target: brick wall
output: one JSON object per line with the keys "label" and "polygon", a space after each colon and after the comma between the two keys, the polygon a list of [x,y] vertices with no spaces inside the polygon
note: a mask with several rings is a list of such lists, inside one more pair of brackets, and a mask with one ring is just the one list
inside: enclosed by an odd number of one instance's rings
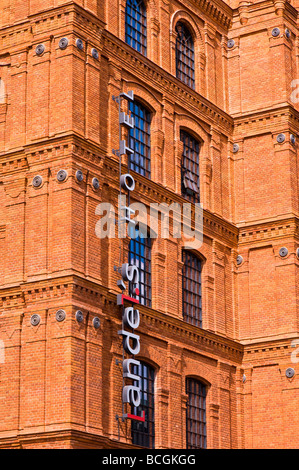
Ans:
{"label": "brick wall", "polygon": [[[119,255],[119,239],[98,239],[94,230],[100,218],[95,209],[101,201],[116,205],[119,187],[118,159],[111,151],[118,147],[118,107],[111,97],[130,90],[151,112],[151,180],[134,173],[136,184],[132,202],[181,203],[181,129],[187,130],[200,141],[200,183],[204,214],[204,239],[197,254],[202,260],[203,329],[182,321],[182,241],[176,238],[152,240],[152,308],[140,306],[141,359],[155,368],[155,440],[157,448],[181,448],[186,446],[186,377],[196,377],[207,386],[207,444],[209,448],[296,447],[296,375],[290,380],[285,375],[286,367],[296,367],[291,361],[291,341],[297,337],[298,325],[296,277],[298,236],[297,146],[290,143],[290,133],[296,135],[298,126],[297,105],[290,102],[291,80],[296,78],[296,9],[288,3],[280,16],[268,3],[261,12],[255,2],[245,8],[220,2],[211,11],[206,3],[148,0],[148,54],[146,58],[124,43],[125,0],[70,2],[54,1],[45,8],[43,1],[22,2],[1,0],[1,32],[0,77],[4,84],[5,99],[0,102],[0,236],[1,272],[0,337],[5,342],[5,363],[0,365],[0,447],[131,447],[130,422],[118,423],[114,416],[121,413],[122,373],[116,359],[122,360],[121,340],[117,333],[122,319],[116,303]],[[175,24],[179,19],[189,25],[195,44],[196,72],[195,91],[175,78]],[[66,181],[57,182],[57,171],[67,170]],[[39,326],[33,326],[30,321],[32,314],[41,315]],[[74,317],[77,309],[83,311],[84,321],[79,324]],[[59,323],[55,312],[65,309],[66,319]],[[42,178],[42,186],[34,187],[32,181],[39,174]],[[38,43],[46,47],[41,57],[35,53]],[[60,49],[59,40],[68,37],[68,47]],[[82,51],[75,46],[77,37],[85,43]],[[286,258],[279,255],[281,246],[289,248]],[[100,189],[93,189],[92,178],[99,178]],[[93,327],[93,317],[100,317],[100,329]],[[281,34],[274,39],[271,30],[279,26]],[[227,38],[233,38],[236,46],[227,49]],[[75,176],[79,168],[84,174],[82,183]],[[285,142],[277,143],[279,133],[285,133]],[[123,241],[123,253],[128,254],[128,241]],[[286,26],[292,31],[289,40],[284,33]],[[92,57],[92,48],[97,48],[99,59]],[[243,263],[236,264],[237,254],[243,255]],[[233,153],[233,143],[239,143],[239,152]]]}

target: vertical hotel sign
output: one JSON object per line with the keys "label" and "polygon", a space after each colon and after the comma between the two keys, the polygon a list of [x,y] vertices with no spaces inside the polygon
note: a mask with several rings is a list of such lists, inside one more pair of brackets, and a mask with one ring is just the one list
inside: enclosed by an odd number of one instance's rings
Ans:
{"label": "vertical hotel sign", "polygon": [[[117,332],[123,338],[123,350],[122,373],[123,377],[122,400],[122,420],[129,419],[145,422],[145,412],[140,416],[129,413],[125,413],[125,405],[128,404],[132,407],[139,407],[141,400],[141,391],[140,386],[141,378],[133,372],[133,367],[139,369],[140,362],[134,358],[140,351],[140,336],[134,331],[138,329],[140,322],[140,315],[137,307],[139,303],[138,297],[139,295],[139,271],[137,266],[133,264],[125,263],[120,267],[115,269],[121,274],[121,279],[117,281],[117,287],[123,292],[117,295],[117,305],[122,306],[122,328]],[[128,157],[135,152],[128,146],[126,141],[122,139],[122,128],[134,129],[134,119],[120,109],[122,101],[133,102],[134,98],[133,90],[126,93],[121,93],[118,97],[113,96],[113,100],[117,102],[119,107],[119,149],[112,152],[119,157],[120,181],[119,210],[119,237],[122,230],[121,239],[126,232],[127,224],[134,224],[130,217],[135,213],[130,207],[130,193],[134,190],[135,186],[134,178],[130,175],[128,166],[128,173],[122,175],[121,164],[122,154]],[[131,287],[129,296],[125,294],[127,287],[126,283],[130,283]],[[127,384],[127,380],[131,380],[136,385]],[[125,359],[125,352],[132,357]],[[125,203],[128,195],[128,204]],[[120,251],[120,259],[122,259],[122,255]]]}

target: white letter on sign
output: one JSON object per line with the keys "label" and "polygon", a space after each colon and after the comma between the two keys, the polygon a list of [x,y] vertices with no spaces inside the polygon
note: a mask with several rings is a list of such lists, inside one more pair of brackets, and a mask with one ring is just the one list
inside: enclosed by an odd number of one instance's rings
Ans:
{"label": "white letter on sign", "polygon": [[[121,329],[118,333],[119,335],[123,335],[124,339],[124,348],[127,353],[133,355],[138,355],[140,351],[140,340],[139,342],[140,337],[139,336]],[[130,344],[130,339],[132,339],[132,347]]]}
{"label": "white letter on sign", "polygon": [[123,377],[126,378],[138,381],[140,381],[140,377],[139,376],[132,373],[130,369],[130,365],[132,364],[137,366],[138,368],[140,365],[140,361],[139,361],[132,359],[127,359],[123,361]]}
{"label": "white letter on sign", "polygon": [[141,400],[140,393],[140,389],[139,387],[131,386],[126,386],[123,388],[122,399],[123,397],[123,402],[132,404],[136,407],[138,407],[140,404]]}
{"label": "white letter on sign", "polygon": [[129,327],[129,328],[136,329],[139,327],[140,321],[140,317],[139,312],[138,310],[133,308],[134,307],[129,307],[125,309],[124,313],[123,318],[125,325]]}
{"label": "white letter on sign", "polygon": [[125,263],[122,265],[121,272],[122,277],[125,281],[129,281],[135,283],[133,284],[138,284],[139,282],[139,272],[137,266],[133,265],[132,266],[127,263]]}

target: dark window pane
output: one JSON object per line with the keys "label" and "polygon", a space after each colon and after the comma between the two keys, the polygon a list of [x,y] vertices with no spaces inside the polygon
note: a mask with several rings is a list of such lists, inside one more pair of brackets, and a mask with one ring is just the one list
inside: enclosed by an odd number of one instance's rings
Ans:
{"label": "dark window pane", "polygon": [[146,23],[146,10],[144,2],[139,0],[127,0],[125,16],[126,20],[125,29],[125,37],[126,43],[144,55],[146,55],[146,31],[147,26]]}
{"label": "dark window pane", "polygon": [[141,104],[137,102],[130,102],[129,109],[133,118],[134,116],[135,124],[135,128],[130,130],[130,148],[134,150],[134,154],[129,158],[129,168],[149,178],[151,173],[150,166],[150,124],[151,116],[149,111]]}
{"label": "dark window pane", "polygon": [[183,251],[183,260],[184,264],[183,269],[183,317],[185,321],[196,326],[202,327],[202,319],[201,296],[201,262],[199,258],[187,251]]}
{"label": "dark window pane", "polygon": [[199,155],[200,143],[194,138],[190,135],[184,131],[181,131],[180,138],[183,143],[182,168],[181,166],[182,173],[181,177],[182,181],[182,194],[188,199],[193,202],[198,203],[200,202],[200,189],[199,166]]}
{"label": "dark window pane", "polygon": [[[145,238],[140,235],[136,238],[130,240],[129,247],[129,263],[137,266],[139,270],[139,296],[136,297],[142,305],[146,305],[151,307],[151,240],[149,237]],[[133,295],[133,290],[134,286],[130,283],[129,287],[129,291],[130,295]]]}
{"label": "dark window pane", "polygon": [[175,29],[177,34],[176,45],[176,76],[182,81],[189,86],[194,89],[195,87],[195,75],[194,52],[194,45],[192,37],[188,29],[182,22],[178,22]]}
{"label": "dark window pane", "polygon": [[206,448],[206,386],[200,382],[194,379],[186,379],[186,393],[188,396],[186,423],[186,435],[187,449],[201,449]]}
{"label": "dark window pane", "polygon": [[[132,369],[133,373],[137,375],[141,378],[139,385],[141,389],[141,403],[139,407],[132,407],[132,414],[140,416],[142,411],[145,411],[145,422],[132,421],[131,427],[132,443],[141,446],[151,448],[155,448],[154,409],[154,369],[141,361],[140,366],[133,365]],[[134,385],[138,387],[138,381],[134,381]]]}

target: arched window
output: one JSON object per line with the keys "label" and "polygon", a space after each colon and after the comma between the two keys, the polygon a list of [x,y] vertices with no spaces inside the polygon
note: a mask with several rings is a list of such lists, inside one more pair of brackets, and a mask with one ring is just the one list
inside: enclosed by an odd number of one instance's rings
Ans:
{"label": "arched window", "polygon": [[191,252],[187,251],[183,251],[183,274],[182,278],[183,286],[183,320],[196,326],[202,327],[202,304],[201,281],[201,260]]}
{"label": "arched window", "polygon": [[186,196],[189,200],[196,203],[200,202],[200,188],[199,165],[199,157],[200,143],[193,137],[185,131],[181,131],[180,138],[183,143],[183,148],[182,163],[181,167],[182,171],[182,194]]}
{"label": "arched window", "polygon": [[183,22],[178,22],[175,29],[177,34],[176,45],[176,76],[182,81],[189,86],[194,89],[195,87],[195,73],[194,50],[194,43],[190,32]]}
{"label": "arched window", "polygon": [[135,171],[148,178],[150,178],[151,173],[150,162],[150,132],[151,114],[146,107],[137,101],[129,103],[129,109],[133,118],[134,116],[135,124],[135,128],[130,130],[130,136],[129,140],[130,144],[130,148],[134,150],[134,154],[130,156],[129,163],[130,169]]}
{"label": "arched window", "polygon": [[134,365],[132,368],[133,374],[140,376],[140,381],[134,381],[133,386],[139,386],[141,390],[141,403],[139,407],[132,407],[132,414],[136,415],[140,415],[143,410],[145,413],[145,422],[132,421],[131,427],[132,443],[141,446],[151,448],[155,448],[154,409],[154,369],[150,366],[143,362],[141,362],[139,366]]}
{"label": "arched window", "polygon": [[145,6],[144,1],[138,0],[127,0],[126,6],[125,19],[125,40],[127,44],[128,44],[136,50],[146,56],[147,41],[146,36],[147,32],[146,17],[146,10]]}
{"label": "arched window", "polygon": [[186,393],[188,397],[186,420],[186,434],[187,449],[205,449],[207,444],[206,441],[207,437],[206,430],[206,386],[198,380],[191,378],[186,378]]}
{"label": "arched window", "polygon": [[[130,240],[129,247],[129,263],[137,266],[139,270],[139,295],[137,298],[141,304],[151,307],[151,238],[140,230],[140,232],[137,231],[137,237]],[[129,291],[130,295],[133,295],[133,286],[129,284]]]}

